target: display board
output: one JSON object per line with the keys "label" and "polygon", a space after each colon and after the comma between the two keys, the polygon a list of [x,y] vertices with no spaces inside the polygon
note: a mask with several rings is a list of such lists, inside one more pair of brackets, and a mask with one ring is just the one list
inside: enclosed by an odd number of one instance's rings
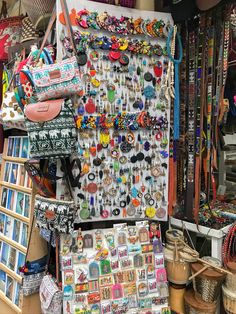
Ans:
{"label": "display board", "polygon": [[64,314],[77,313],[75,314],[96,313],[108,314],[129,313],[153,313],[157,314],[162,313],[171,313],[168,304],[168,286],[165,267],[164,269],[164,259],[160,228],[158,224],[154,223],[149,224],[147,221],[140,221],[130,227],[126,223],[116,224],[111,229],[98,229],[80,232],[81,230],[76,231],[71,235],[61,235],[61,265],[62,269]]}
{"label": "display board", "polygon": [[[170,109],[170,99],[167,88],[170,74],[168,70],[169,61],[166,55],[166,39],[172,20],[170,14],[129,9],[82,0],[83,1],[68,1],[71,24],[73,25],[78,61],[80,65],[81,83],[81,95],[75,103],[75,108],[77,116],[78,138],[79,145],[78,156],[81,162],[81,171],[80,189],[76,187],[74,195],[79,208],[77,221],[81,222],[102,220],[139,219],[147,218],[157,220],[167,220],[168,196],[168,173]],[[65,21],[58,0],[57,5],[58,22],[57,26],[58,50],[59,54],[71,56],[71,46],[66,36]],[[79,165],[74,164],[74,172],[78,174]],[[60,193],[64,199],[64,190]],[[61,182],[57,188],[62,189]]]}
{"label": "display board", "polygon": [[0,298],[4,300],[8,298],[7,303],[17,312],[21,313],[20,304],[20,286],[22,279],[19,272],[19,267],[25,264],[25,255],[27,251],[28,241],[28,232],[30,221],[30,216],[32,184],[24,168],[24,163],[28,157],[28,137],[23,136],[6,138],[4,145],[3,158],[1,169],[0,194],[0,280]]}

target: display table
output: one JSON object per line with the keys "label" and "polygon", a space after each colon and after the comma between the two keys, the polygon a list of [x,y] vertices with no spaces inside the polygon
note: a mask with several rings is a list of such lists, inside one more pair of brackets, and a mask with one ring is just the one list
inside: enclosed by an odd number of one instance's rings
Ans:
{"label": "display table", "polygon": [[229,225],[219,230],[199,225],[198,229],[196,224],[188,222],[178,219],[171,217],[170,222],[173,228],[174,227],[184,229],[195,233],[199,235],[206,236],[210,238],[211,238],[211,256],[217,258],[221,261],[222,261],[222,245],[224,236],[225,236],[229,229],[231,225]]}

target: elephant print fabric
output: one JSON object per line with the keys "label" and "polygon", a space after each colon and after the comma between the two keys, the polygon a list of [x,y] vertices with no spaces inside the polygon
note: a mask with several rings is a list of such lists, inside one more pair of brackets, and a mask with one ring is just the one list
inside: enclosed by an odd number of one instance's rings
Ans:
{"label": "elephant print fabric", "polygon": [[39,196],[36,196],[35,204],[34,209],[34,213],[38,227],[52,231],[56,230],[61,233],[65,233],[67,234],[73,232],[74,215],[75,217],[74,201],[62,201],[54,199],[50,199]]}
{"label": "elephant print fabric", "polygon": [[77,145],[77,136],[75,122],[73,114],[72,104],[71,100],[65,100],[62,106],[60,113],[54,118],[51,120],[43,122],[45,123],[36,122],[32,121],[25,117],[25,122],[29,137],[30,143],[30,157],[39,159],[56,158],[61,158],[69,156],[76,151]]}

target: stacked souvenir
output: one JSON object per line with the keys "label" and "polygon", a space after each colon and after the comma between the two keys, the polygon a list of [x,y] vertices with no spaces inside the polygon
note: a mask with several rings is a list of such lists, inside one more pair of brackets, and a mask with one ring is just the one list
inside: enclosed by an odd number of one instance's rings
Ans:
{"label": "stacked souvenir", "polygon": [[100,229],[81,232],[81,230],[74,231],[72,235],[63,235],[61,238],[61,257],[63,286],[64,306],[64,313],[140,313],[170,313],[168,306],[168,288],[161,237],[161,232],[157,223],[149,223],[146,221],[140,221],[133,225],[127,225],[126,223],[116,224],[110,229]]}

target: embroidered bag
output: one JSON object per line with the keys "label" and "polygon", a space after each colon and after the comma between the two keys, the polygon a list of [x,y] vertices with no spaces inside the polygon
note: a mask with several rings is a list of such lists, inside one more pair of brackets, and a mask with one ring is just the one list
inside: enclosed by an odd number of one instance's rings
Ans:
{"label": "embroidered bag", "polygon": [[22,287],[23,295],[26,296],[31,295],[38,292],[42,280],[45,274],[46,267],[47,261],[47,255],[37,260],[31,262],[27,261],[25,265],[26,266],[24,266],[20,268],[20,272],[23,272],[23,282]]}
{"label": "embroidered bag", "polygon": [[50,275],[45,275],[40,286],[40,291],[39,296],[40,294],[41,308],[42,314],[61,314],[62,312],[62,300],[63,300],[62,296],[62,292],[58,287],[54,280]]}
{"label": "embroidered bag", "polygon": [[24,119],[24,115],[15,97],[15,96],[14,92],[8,91],[4,94],[2,105],[1,108],[1,118],[3,122],[3,124],[7,125],[9,127],[13,127],[23,129],[25,129]]}
{"label": "embroidered bag", "polygon": [[53,231],[57,230],[58,232],[70,234],[73,230],[73,226],[75,215],[75,209],[73,201],[66,201],[58,200],[50,198],[46,198],[37,195],[35,199],[34,211],[34,215],[36,219],[37,227],[44,228]]}
{"label": "embroidered bag", "polygon": [[30,104],[25,107],[25,122],[29,137],[30,143],[30,157],[38,159],[59,158],[69,156],[76,151],[77,143],[77,139],[76,128],[72,108],[72,104],[71,100],[57,99],[59,100],[53,100],[40,103]]}

